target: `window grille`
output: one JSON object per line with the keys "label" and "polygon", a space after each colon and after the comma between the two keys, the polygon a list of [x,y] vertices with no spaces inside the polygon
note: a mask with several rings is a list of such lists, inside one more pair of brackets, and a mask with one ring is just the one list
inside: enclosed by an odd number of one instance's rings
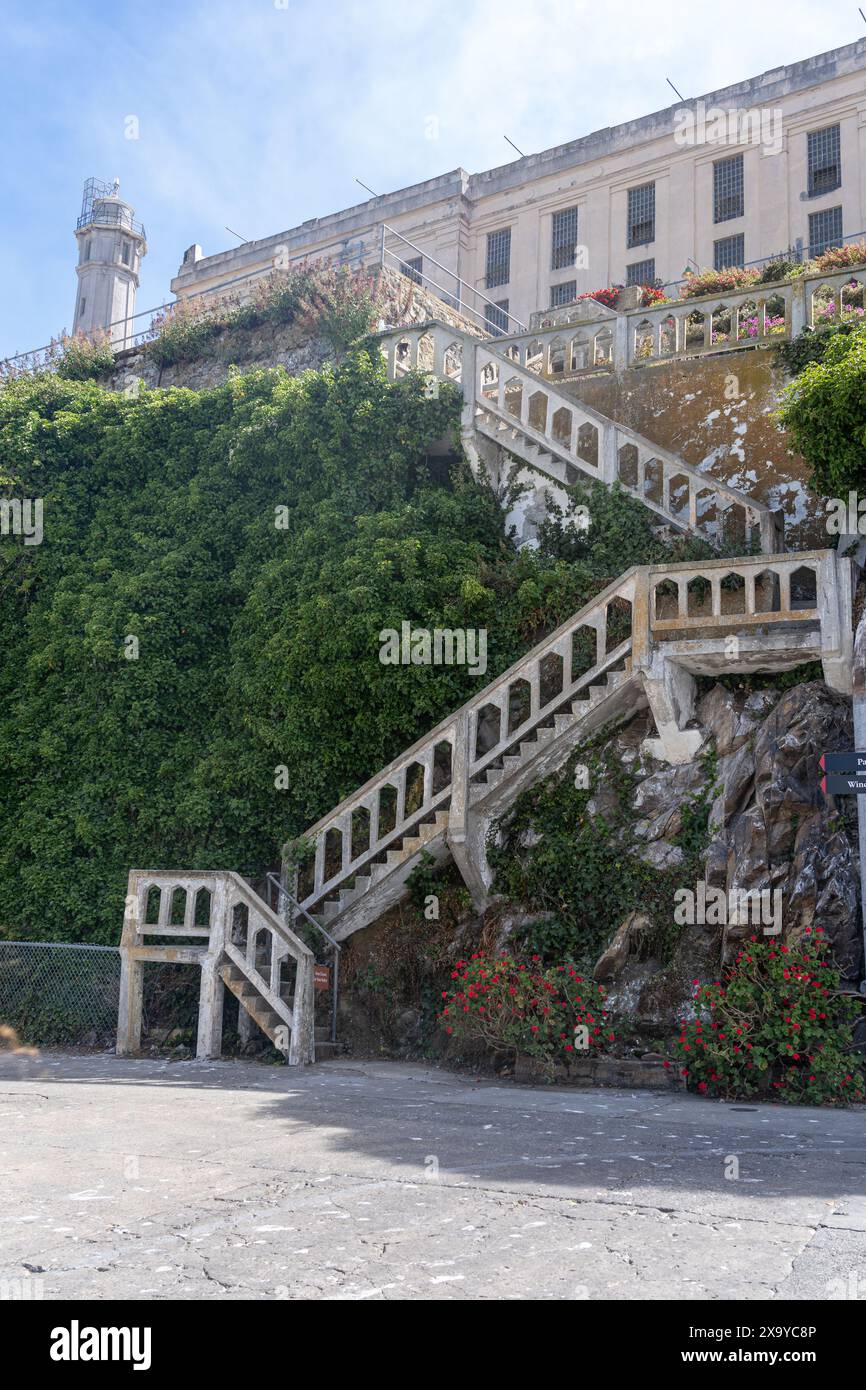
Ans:
{"label": "window grille", "polygon": [[402,262],[400,267],[402,274],[418,285],[422,283],[423,258],[420,256]]}
{"label": "window grille", "polygon": [[555,270],[568,267],[574,264],[578,230],[578,214],[576,206],[553,213],[552,221],[552,243],[551,268]]}
{"label": "window grille", "polygon": [[628,212],[627,245],[631,247],[647,244],[655,240],[655,183],[651,182],[628,190]]}
{"label": "window grille", "polygon": [[551,286],[551,307],[558,307],[572,303],[576,300],[576,281],[572,280]]}
{"label": "window grille", "polygon": [[839,206],[809,215],[809,256],[814,257],[821,254],[828,249],[842,244],[842,208]]}
{"label": "window grille", "polygon": [[487,234],[486,285],[487,289],[508,283],[510,278],[511,228]]}
{"label": "window grille", "polygon": [[655,279],[655,259],[649,259],[626,266],[626,286],[636,286],[651,285]]}
{"label": "window grille", "polygon": [[807,134],[808,195],[813,197],[833,190],[841,186],[840,126],[836,124]]}
{"label": "window grille", "polygon": [[738,234],[714,241],[714,270],[719,271],[731,267],[742,267],[745,261],[744,248],[744,234]]}
{"label": "window grille", "polygon": [[718,223],[744,215],[743,154],[737,155],[717,161],[713,164],[714,176],[714,222]]}
{"label": "window grille", "polygon": [[493,335],[498,336],[508,331],[508,319],[509,299],[505,299],[485,306],[485,318],[488,329]]}

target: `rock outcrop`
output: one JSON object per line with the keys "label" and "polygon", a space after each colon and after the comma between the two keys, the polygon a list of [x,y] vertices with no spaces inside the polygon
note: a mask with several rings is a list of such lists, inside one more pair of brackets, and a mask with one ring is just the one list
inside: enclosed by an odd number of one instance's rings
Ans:
{"label": "rock outcrop", "polygon": [[638,933],[634,913],[620,925],[596,966],[596,977],[608,982],[611,1007],[660,1026],[689,1011],[692,979],[713,977],[735,955],[740,941],[770,925],[754,919],[759,905],[754,897],[748,912],[736,912],[742,894],[764,894],[764,904],[777,906],[782,939],[795,939],[808,927],[820,925],[829,935],[837,962],[849,980],[859,982],[861,965],[859,875],[853,807],[822,795],[818,762],[822,753],[851,748],[853,737],[850,703],[817,680],[787,690],[732,691],[718,684],[698,702],[697,718],[716,757],[714,766],[703,758],[678,767],[640,763],[636,750],[643,730],[641,716],[612,740],[613,753],[638,779],[633,805],[633,853],[664,870],[682,861],[682,849],[672,841],[682,832],[684,810],[701,791],[710,796],[709,843],[703,856],[704,885],[683,882],[683,889],[724,901],[724,911],[683,925],[671,967],[641,956],[640,941],[649,937],[645,924]]}

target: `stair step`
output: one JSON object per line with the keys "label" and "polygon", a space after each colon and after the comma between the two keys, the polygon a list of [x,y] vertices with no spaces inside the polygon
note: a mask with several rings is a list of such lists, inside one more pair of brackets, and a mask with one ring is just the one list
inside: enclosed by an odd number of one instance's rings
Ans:
{"label": "stair step", "polygon": [[574,721],[572,715],[568,714],[556,714],[554,718],[555,722],[555,727],[557,734],[561,733],[572,726]]}
{"label": "stair step", "polygon": [[486,774],[486,784],[489,788],[495,786],[502,781],[506,774],[504,768],[489,768]]}
{"label": "stair step", "polygon": [[512,773],[518,770],[523,765],[523,759],[517,755],[506,755],[503,759],[503,766],[506,772]]}

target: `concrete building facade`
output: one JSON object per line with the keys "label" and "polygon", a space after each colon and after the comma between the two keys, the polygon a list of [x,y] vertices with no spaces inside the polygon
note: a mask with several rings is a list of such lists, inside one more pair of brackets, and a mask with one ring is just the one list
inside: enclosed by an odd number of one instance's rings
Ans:
{"label": "concrete building facade", "polygon": [[696,268],[754,263],[788,250],[805,257],[835,242],[855,238],[866,229],[866,38],[842,47],[479,174],[461,169],[206,258],[198,245],[189,248],[171,288],[180,299],[211,293],[310,256],[359,267],[384,260],[423,280],[498,328],[526,326],[533,310],[566,303],[583,292],[611,284],[675,283]]}

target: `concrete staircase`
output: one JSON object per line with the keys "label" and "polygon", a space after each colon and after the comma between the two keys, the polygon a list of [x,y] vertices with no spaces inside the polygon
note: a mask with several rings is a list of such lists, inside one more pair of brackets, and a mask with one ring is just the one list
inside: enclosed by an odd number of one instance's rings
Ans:
{"label": "concrete staircase", "polygon": [[[702,735],[692,725],[696,675],[783,671],[809,660],[821,660],[828,685],[846,694],[851,692],[852,566],[833,550],[784,554],[779,516],[735,489],[725,488],[634,432],[587,408],[516,360],[522,350],[513,344],[502,351],[437,321],[379,335],[392,380],[414,370],[463,385],[463,445],[477,463],[479,441],[494,444],[554,481],[567,486],[582,476],[619,485],[675,528],[714,543],[739,533],[745,550],[758,544],[761,554],[668,566],[632,567],[496,679],[319,820],[302,838],[310,853],[298,864],[294,847],[285,854],[280,913],[273,912],[236,874],[187,874],[135,871],[131,874],[122,948],[123,969],[117,1051],[136,1051],[141,1030],[141,963],[151,959],[193,961],[202,967],[199,1056],[218,1056],[223,984],[238,1000],[242,1011],[294,1064],[334,1049],[313,1021],[313,953],[289,925],[305,917],[337,950],[340,942],[377,919],[405,894],[407,879],[423,857],[454,860],[479,910],[487,904],[492,878],[485,851],[491,825],[526,787],[561,767],[580,742],[649,706],[656,729],[644,752],[676,764],[695,757]],[[205,889],[215,895],[206,930],[196,929],[189,902]],[[188,903],[181,927],[172,925],[174,892],[183,889]],[[147,897],[156,889],[162,894],[156,921],[148,921]],[[238,907],[248,918],[241,939],[236,936]],[[206,948],[190,943],[196,934],[208,937]],[[186,937],[184,945],[164,944],[171,935]],[[294,980],[284,978],[287,962],[293,962]]]}
{"label": "concrete staircase", "polygon": [[436,860],[452,855],[480,908],[486,903],[492,879],[484,850],[490,825],[525,788],[563,765],[574,748],[604,726],[618,723],[648,705],[657,730],[644,751],[673,763],[691,760],[700,745],[701,732],[689,726],[695,703],[695,674],[787,670],[807,660],[821,660],[829,685],[850,693],[851,623],[851,565],[831,550],[630,569],[519,661],[317,823],[304,836],[312,851],[305,871],[286,865],[296,877],[299,905],[339,941],[375,920],[404,894],[407,878],[426,850]]}
{"label": "concrete staircase", "polygon": [[469,458],[479,464],[478,437],[501,447],[559,486],[570,486],[582,479],[598,480],[610,486],[616,483],[674,529],[718,546],[722,540],[739,542],[744,553],[756,547],[769,554],[784,549],[781,514],[685,463],[682,458],[656,446],[644,436],[576,400],[574,396],[519,362],[516,344],[499,350],[495,339],[483,342],[436,321],[409,329],[391,330],[378,336],[380,346],[394,381],[412,370],[462,386],[464,401],[462,424],[463,443]]}

